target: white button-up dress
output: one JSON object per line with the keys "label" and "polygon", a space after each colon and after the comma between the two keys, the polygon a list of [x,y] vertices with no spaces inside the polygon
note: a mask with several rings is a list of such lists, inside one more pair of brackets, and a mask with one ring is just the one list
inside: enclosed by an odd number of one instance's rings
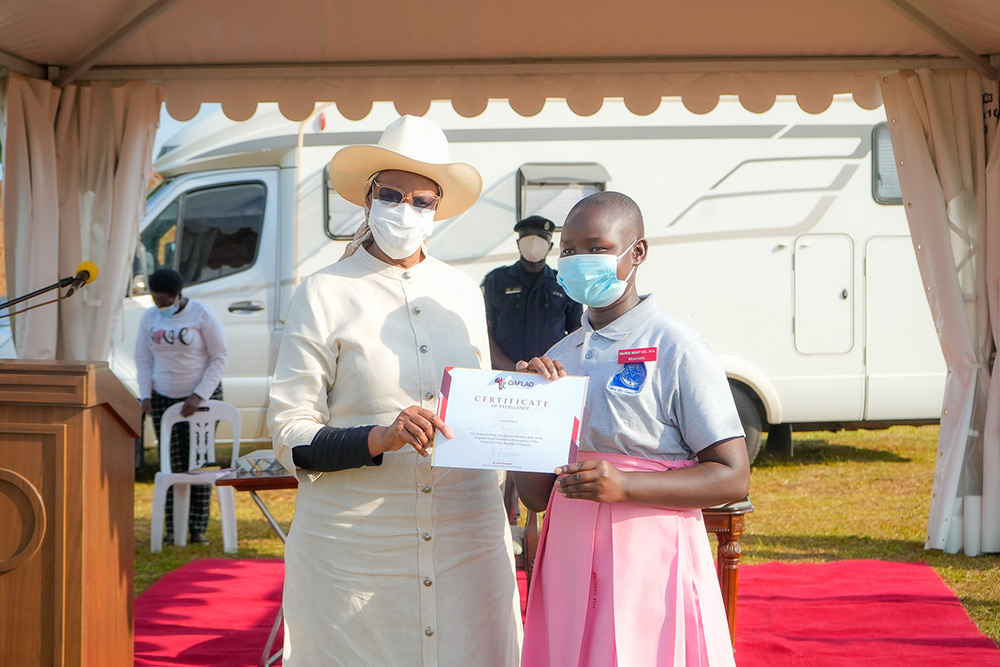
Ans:
{"label": "white button-up dress", "polygon": [[277,457],[301,480],[285,553],[286,577],[284,588],[285,640],[283,663],[287,667],[347,665],[517,666],[521,641],[521,621],[509,531],[501,495],[502,472],[433,468],[411,448],[385,454],[381,466],[317,474],[294,469],[291,448],[309,443],[321,426],[389,425],[402,409],[416,404],[435,411],[444,366],[490,367],[482,294],[468,276],[431,257],[408,269],[387,265],[360,248],[354,255],[308,277],[295,292],[280,349],[270,396],[269,425]]}

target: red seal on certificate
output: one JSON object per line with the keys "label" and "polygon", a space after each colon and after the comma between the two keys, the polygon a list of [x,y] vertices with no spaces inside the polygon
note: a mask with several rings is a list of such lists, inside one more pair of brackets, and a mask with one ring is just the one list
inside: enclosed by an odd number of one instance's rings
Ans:
{"label": "red seal on certificate", "polygon": [[656,361],[657,357],[657,347],[643,348],[636,349],[620,350],[618,354],[618,364],[624,364],[651,361]]}

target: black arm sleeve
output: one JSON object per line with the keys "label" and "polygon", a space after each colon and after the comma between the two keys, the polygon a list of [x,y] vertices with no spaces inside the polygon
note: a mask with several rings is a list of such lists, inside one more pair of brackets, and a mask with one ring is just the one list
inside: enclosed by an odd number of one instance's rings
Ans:
{"label": "black arm sleeve", "polygon": [[375,426],[365,426],[349,428],[337,428],[326,426],[318,431],[309,445],[297,446],[292,449],[293,462],[301,468],[318,472],[331,472],[367,466],[380,466],[382,462],[382,453],[373,459],[370,455],[368,444],[368,434]]}

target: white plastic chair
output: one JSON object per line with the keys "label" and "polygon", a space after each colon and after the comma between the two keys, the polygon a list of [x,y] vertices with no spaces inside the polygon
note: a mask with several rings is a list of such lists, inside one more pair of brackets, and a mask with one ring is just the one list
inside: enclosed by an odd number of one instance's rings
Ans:
{"label": "white plastic chair", "polygon": [[[199,470],[202,466],[215,461],[215,434],[217,421],[230,421],[233,432],[232,461],[239,458],[240,417],[236,408],[227,402],[208,399],[191,417],[183,417],[179,414],[184,403],[176,403],[166,410],[161,417],[160,440],[161,470],[154,475],[153,505],[151,523],[150,550],[155,553],[162,550],[164,518],[167,490],[174,487],[173,517],[174,543],[179,546],[186,546],[191,485],[208,485],[216,488],[220,508],[224,551],[228,553],[236,552],[238,547],[234,489],[228,486],[216,487],[215,480],[229,473],[232,469],[214,470]],[[182,422],[190,423],[190,451],[188,472],[172,472],[170,461],[171,432],[174,425]]]}

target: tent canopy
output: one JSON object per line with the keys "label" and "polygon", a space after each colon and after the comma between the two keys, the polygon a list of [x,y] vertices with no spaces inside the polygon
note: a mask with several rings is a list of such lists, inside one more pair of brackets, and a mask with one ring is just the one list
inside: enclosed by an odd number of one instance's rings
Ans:
{"label": "tent canopy", "polygon": [[[514,0],[490,3],[444,0],[376,5],[342,0],[142,0],[7,0],[0,5],[0,76],[6,76],[5,202],[8,275],[16,278],[15,293],[24,294],[70,272],[80,258],[102,259],[102,291],[85,301],[19,316],[19,346],[30,344],[33,358],[105,358],[137,235],[136,222],[144,193],[141,164],[148,164],[161,92],[174,119],[190,120],[203,102],[219,102],[230,119],[247,120],[260,102],[276,102],[293,121],[308,117],[317,102],[333,102],[348,119],[367,116],[373,101],[392,101],[400,113],[423,114],[432,100],[449,100],[460,115],[481,114],[490,99],[507,99],[516,112],[532,116],[551,98],[563,98],[578,115],[594,114],[608,97],[621,97],[635,114],[652,113],[666,96],[680,96],[692,112],[711,112],[721,94],[738,95],[745,108],[764,112],[779,95],[794,94],[803,110],[820,113],[837,93],[851,93],[860,105],[875,109],[884,99],[917,259],[950,372],[946,386],[927,547],[1000,553],[1000,370],[992,359],[1000,336],[1000,141],[997,122],[1000,4],[997,0],[840,0],[826,3],[785,0],[560,1]],[[58,269],[47,259],[58,245]]]}
{"label": "tent canopy", "polygon": [[0,67],[62,85],[88,80],[142,80],[162,83],[168,110],[178,121],[192,118],[203,101],[220,102],[231,119],[248,119],[260,101],[278,101],[286,117],[306,118],[316,101],[335,101],[346,117],[364,117],[373,100],[393,100],[401,112],[422,113],[432,99],[451,99],[459,113],[472,116],[484,110],[487,98],[507,98],[520,114],[536,114],[547,97],[564,97],[578,114],[595,113],[605,97],[624,97],[635,113],[650,113],[665,95],[681,95],[692,111],[710,112],[720,94],[737,94],[750,110],[766,111],[777,94],[796,94],[806,111],[823,111],[833,93],[853,93],[860,104],[870,108],[882,103],[876,77],[885,70],[927,68],[971,68],[995,80],[997,71],[986,56],[1000,53],[1000,4],[993,0],[847,0],[803,5],[799,0],[616,2],[580,0],[571,3],[524,0],[480,4],[454,0],[376,5],[338,0],[244,0],[239,3],[185,0],[88,0],[14,0],[0,5]]}

